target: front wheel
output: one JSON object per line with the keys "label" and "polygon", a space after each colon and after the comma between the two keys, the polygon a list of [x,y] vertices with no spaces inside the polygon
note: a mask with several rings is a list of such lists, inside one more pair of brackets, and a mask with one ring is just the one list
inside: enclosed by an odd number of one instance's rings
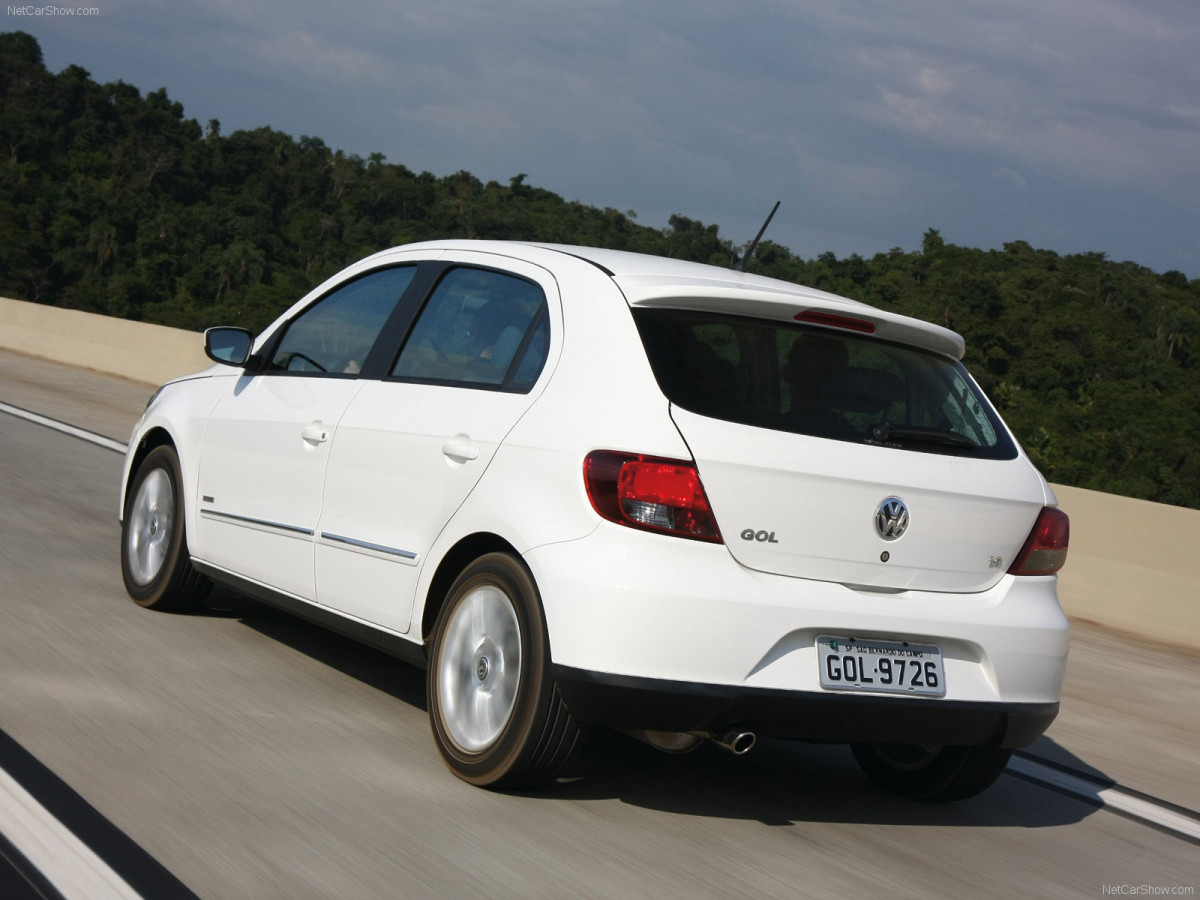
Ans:
{"label": "front wheel", "polygon": [[210,586],[209,581],[192,568],[185,538],[181,483],[182,479],[178,459],[172,446],[160,446],[151,451],[141,463],[128,491],[122,524],[121,549],[121,568],[127,592],[136,603],[147,608],[178,611],[199,606]]}
{"label": "front wheel", "polygon": [[1012,750],[993,747],[934,746],[910,744],[861,743],[852,745],[853,754],[865,774],[878,786],[892,793],[911,799],[936,802],[963,800],[975,796],[989,787],[1003,771],[1011,756]]}
{"label": "front wheel", "polygon": [[456,579],[439,614],[432,638],[427,683],[428,706],[433,736],[447,765],[457,776],[474,785],[498,789],[530,789],[551,781],[580,745],[581,732],[556,689],[551,673],[548,635],[536,585],[525,566],[511,554],[491,553],[479,558]]}

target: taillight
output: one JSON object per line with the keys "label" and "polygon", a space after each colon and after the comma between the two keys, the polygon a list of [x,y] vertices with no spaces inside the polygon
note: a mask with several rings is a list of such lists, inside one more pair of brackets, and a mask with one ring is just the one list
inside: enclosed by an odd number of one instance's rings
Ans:
{"label": "taillight", "polygon": [[1024,545],[1008,571],[1015,575],[1048,575],[1059,571],[1065,563],[1069,544],[1069,517],[1057,508],[1045,507],[1041,512]]}
{"label": "taillight", "polygon": [[595,451],[584,459],[584,475],[586,490],[594,509],[605,519],[630,527],[720,544],[722,540],[695,465],[691,462],[607,451]]}

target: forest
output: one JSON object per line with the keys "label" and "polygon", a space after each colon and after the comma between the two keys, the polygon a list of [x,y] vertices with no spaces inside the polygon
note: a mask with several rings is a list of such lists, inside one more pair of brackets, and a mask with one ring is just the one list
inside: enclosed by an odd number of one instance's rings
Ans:
{"label": "forest", "polygon": [[[315,285],[356,259],[389,246],[443,237],[537,240],[632,250],[729,266],[746,248],[722,236],[718,227],[675,214],[664,229],[637,224],[636,214],[566,200],[516,174],[505,184],[460,172],[440,176],[388,162],[382,154],[348,155],[311,136],[294,137],[266,127],[224,135],[216,119],[202,127],[161,89],[147,93],[122,82],[99,84],[78,65],[49,73],[35,37],[15,32],[0,34],[0,296],[192,329],[231,323],[259,330]],[[919,249],[841,258],[827,251],[809,259],[765,239],[747,261],[747,270],[818,288],[950,327],[967,338],[966,363],[1045,476],[1060,483],[1194,508],[1200,505],[1200,281],[1106,258],[1103,252],[1063,255],[1016,240],[988,250],[953,245],[932,227],[921,236]]]}

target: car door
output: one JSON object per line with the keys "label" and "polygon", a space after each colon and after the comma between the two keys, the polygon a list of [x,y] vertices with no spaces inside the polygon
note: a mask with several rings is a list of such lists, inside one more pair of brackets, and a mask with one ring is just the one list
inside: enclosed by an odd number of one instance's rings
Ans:
{"label": "car door", "polygon": [[441,263],[443,267],[387,378],[364,384],[341,419],[330,457],[316,549],[317,596],[322,605],[401,633],[408,631],[417,577],[436,538],[482,476],[500,443],[533,401],[540,387],[560,312],[554,280],[541,268],[508,259],[500,271],[492,257],[462,252]]}
{"label": "car door", "polygon": [[416,273],[416,265],[377,269],[342,283],[303,310],[267,343],[256,369],[243,374],[217,404],[205,429],[199,467],[199,514],[195,553],[202,559],[246,578],[310,601],[315,599],[313,548],[330,445],[339,421],[362,383],[359,376],[380,333]]}

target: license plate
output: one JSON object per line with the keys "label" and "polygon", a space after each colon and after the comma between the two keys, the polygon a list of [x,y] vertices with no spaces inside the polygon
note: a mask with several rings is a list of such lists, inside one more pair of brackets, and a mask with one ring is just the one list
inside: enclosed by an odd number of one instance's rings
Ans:
{"label": "license plate", "polygon": [[817,637],[820,683],[823,688],[830,690],[885,692],[919,695],[943,696],[946,691],[942,657],[939,647],[933,645],[821,635]]}

